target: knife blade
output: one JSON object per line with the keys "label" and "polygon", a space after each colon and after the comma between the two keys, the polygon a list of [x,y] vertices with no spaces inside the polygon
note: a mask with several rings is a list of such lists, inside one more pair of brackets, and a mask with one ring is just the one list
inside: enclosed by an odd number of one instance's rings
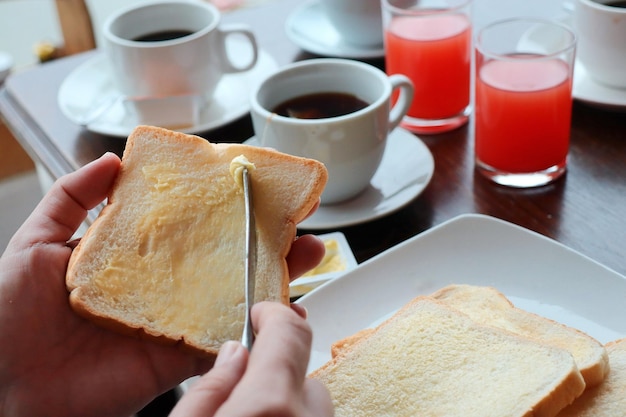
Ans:
{"label": "knife blade", "polygon": [[257,253],[255,219],[253,205],[252,190],[249,170],[244,166],[243,173],[243,184],[245,212],[245,263],[244,268],[246,313],[242,338],[242,344],[250,351],[254,341],[254,332],[252,327],[250,311],[254,302],[255,286],[256,262]]}

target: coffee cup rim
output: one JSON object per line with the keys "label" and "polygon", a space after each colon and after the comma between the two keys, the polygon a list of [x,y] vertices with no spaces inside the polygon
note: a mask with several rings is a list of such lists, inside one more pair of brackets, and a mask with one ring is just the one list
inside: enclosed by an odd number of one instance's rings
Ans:
{"label": "coffee cup rim", "polygon": [[[109,16],[105,21],[103,25],[103,36],[111,41],[121,45],[139,48],[152,48],[180,44],[201,37],[215,29],[219,24],[221,15],[218,9],[210,3],[190,0],[149,0],[147,1],[133,4],[118,10]],[[113,22],[128,13],[148,7],[163,5],[173,5],[184,4],[208,10],[214,17],[213,21],[208,25],[188,35],[179,38],[161,41],[138,41],[121,37],[111,31],[111,27]]]}
{"label": "coffee cup rim", "polygon": [[610,13],[619,14],[626,14],[626,8],[620,8],[608,5],[591,0],[578,0],[583,3],[589,7],[598,10]]}
{"label": "coffee cup rim", "polygon": [[[375,66],[358,61],[340,58],[316,58],[296,62],[283,67],[266,78],[255,87],[251,94],[251,104],[252,110],[266,118],[270,117],[274,120],[279,120],[284,123],[303,125],[312,124],[318,124],[322,121],[330,124],[337,123],[363,115],[373,111],[391,96],[392,88],[390,82],[383,82],[389,78],[384,72]],[[380,79],[384,88],[384,92],[375,100],[362,109],[343,115],[324,118],[308,119],[291,118],[279,115],[269,110],[259,102],[258,97],[259,94],[266,84],[288,73],[300,71],[304,68],[309,67],[314,67],[320,65],[331,65],[351,67],[357,67],[363,70],[369,71]],[[296,93],[292,98],[298,97]]]}

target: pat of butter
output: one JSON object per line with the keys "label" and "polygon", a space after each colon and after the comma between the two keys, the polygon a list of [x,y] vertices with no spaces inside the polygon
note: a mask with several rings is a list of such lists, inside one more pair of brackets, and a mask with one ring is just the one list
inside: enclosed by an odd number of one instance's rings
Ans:
{"label": "pat of butter", "polygon": [[243,187],[243,172],[244,168],[247,168],[249,172],[250,172],[256,169],[255,165],[248,160],[244,155],[239,155],[232,160],[230,164],[230,173],[233,177],[235,181],[239,186]]}

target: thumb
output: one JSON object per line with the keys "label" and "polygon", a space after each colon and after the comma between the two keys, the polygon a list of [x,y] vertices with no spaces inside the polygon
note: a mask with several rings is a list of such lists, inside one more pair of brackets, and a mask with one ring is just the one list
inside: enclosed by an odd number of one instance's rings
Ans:
{"label": "thumb", "polygon": [[21,228],[21,234],[28,244],[41,242],[64,243],[69,240],[86,216],[88,211],[104,200],[109,193],[120,169],[120,160],[115,154],[107,153],[100,158],[57,180]]}
{"label": "thumb", "polygon": [[221,348],[213,369],[196,381],[176,405],[169,417],[208,417],[213,415],[229,397],[232,391],[243,375],[247,366],[248,352],[239,342],[228,341]]}

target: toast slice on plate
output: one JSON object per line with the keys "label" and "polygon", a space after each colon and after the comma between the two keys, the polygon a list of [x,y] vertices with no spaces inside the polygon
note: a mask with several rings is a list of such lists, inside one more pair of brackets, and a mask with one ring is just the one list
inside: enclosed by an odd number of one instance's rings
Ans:
{"label": "toast slice on plate", "polygon": [[543,344],[533,340],[478,323],[459,311],[433,298],[420,296],[408,303],[395,314],[372,331],[364,332],[340,349],[335,357],[310,375],[324,383],[330,391],[337,417],[350,416],[407,416],[411,415],[503,417],[552,417],[576,399],[585,390],[585,383],[571,355],[568,351]]}

